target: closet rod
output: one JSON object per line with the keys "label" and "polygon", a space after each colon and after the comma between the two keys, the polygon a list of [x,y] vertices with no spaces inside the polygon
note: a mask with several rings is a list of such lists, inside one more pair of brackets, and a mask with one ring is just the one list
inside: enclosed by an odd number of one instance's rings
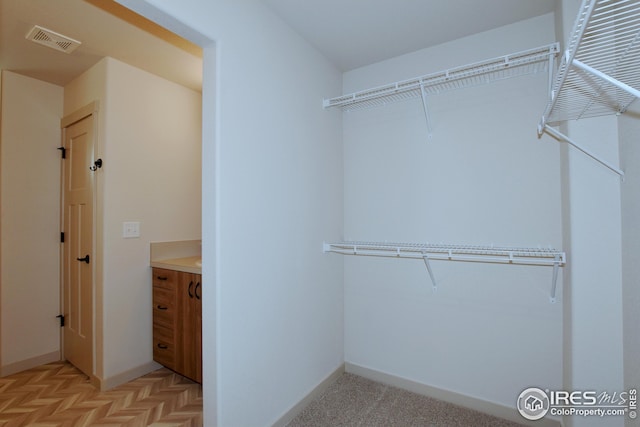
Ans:
{"label": "closet rod", "polygon": [[637,98],[640,98],[640,91],[610,76],[582,62],[577,59],[573,59],[572,64],[573,65],[598,77],[619,88],[620,89],[625,91]]}

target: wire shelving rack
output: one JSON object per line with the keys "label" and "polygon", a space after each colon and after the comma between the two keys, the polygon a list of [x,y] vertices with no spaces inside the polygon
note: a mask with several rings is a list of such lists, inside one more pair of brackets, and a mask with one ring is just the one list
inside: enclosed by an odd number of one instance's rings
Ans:
{"label": "wire shelving rack", "polygon": [[561,58],[549,96],[549,100],[538,126],[538,132],[540,136],[545,132],[560,140],[568,143],[623,177],[623,171],[575,142],[550,126],[566,120],[576,120],[584,118],[624,113],[635,99],[640,97],[640,16],[640,0],[583,0],[566,50]]}
{"label": "wire shelving rack", "polygon": [[553,273],[550,297],[551,302],[555,302],[558,269],[566,264],[566,253],[550,248],[530,248],[466,245],[407,243],[372,242],[356,241],[342,241],[323,244],[323,251],[347,255],[371,256],[420,259],[424,261],[432,282],[434,291],[437,287],[430,261],[434,260],[478,262],[547,266],[553,266]]}
{"label": "wire shelving rack", "polygon": [[399,101],[421,97],[428,129],[431,137],[431,124],[429,116],[427,101],[429,96],[457,89],[485,84],[514,77],[532,74],[547,71],[551,82],[553,68],[552,64],[559,51],[558,42],[548,45],[457,67],[352,93],[324,100],[323,104],[324,108],[338,107],[345,111],[352,111],[366,108],[382,106]]}

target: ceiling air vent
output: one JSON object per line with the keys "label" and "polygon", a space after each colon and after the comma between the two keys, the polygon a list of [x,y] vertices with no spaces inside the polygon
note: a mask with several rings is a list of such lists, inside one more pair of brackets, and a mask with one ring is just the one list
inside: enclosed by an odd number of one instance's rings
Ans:
{"label": "ceiling air vent", "polygon": [[78,41],[45,28],[35,25],[26,36],[27,39],[43,45],[66,53],[71,53],[82,43]]}

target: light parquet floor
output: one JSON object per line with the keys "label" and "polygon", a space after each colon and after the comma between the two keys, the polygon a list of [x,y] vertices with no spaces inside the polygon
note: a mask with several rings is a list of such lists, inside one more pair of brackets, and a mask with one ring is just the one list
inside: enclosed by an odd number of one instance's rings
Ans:
{"label": "light parquet floor", "polygon": [[164,368],[102,393],[91,385],[87,376],[68,363],[60,362],[45,365],[0,379],[0,427],[82,427],[86,426],[99,427],[138,427],[143,426],[166,427],[198,427],[203,425],[202,414],[202,389],[200,385]]}

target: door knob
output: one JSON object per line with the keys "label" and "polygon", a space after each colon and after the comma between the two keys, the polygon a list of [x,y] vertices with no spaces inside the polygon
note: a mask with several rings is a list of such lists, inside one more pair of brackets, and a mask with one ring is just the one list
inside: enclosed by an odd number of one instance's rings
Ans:
{"label": "door knob", "polygon": [[100,168],[102,167],[103,163],[102,159],[100,158],[95,161],[94,162],[94,166],[89,167],[89,168],[91,171],[95,171]]}
{"label": "door knob", "polygon": [[84,258],[77,258],[78,261],[82,261],[88,264],[90,263],[90,257],[88,253]]}

